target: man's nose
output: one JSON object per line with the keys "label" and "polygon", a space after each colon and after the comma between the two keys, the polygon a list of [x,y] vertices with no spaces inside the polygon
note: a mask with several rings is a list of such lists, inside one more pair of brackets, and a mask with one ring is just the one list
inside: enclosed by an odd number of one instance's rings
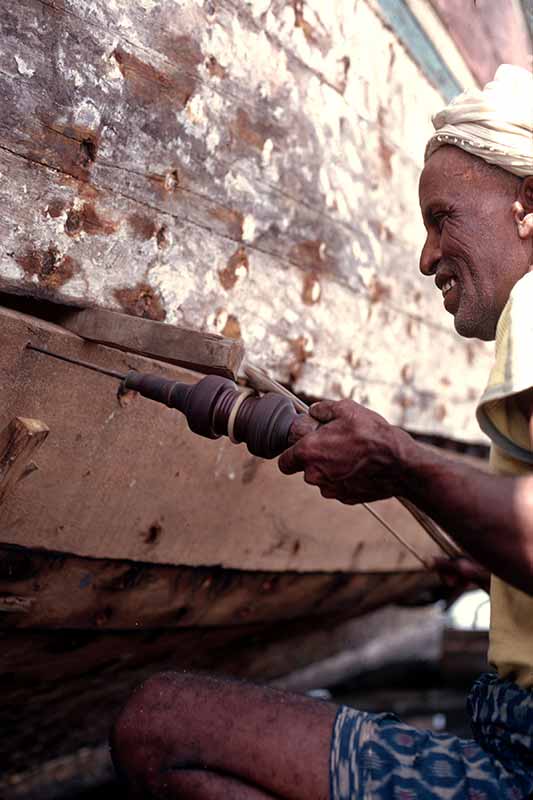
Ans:
{"label": "man's nose", "polygon": [[442,256],[439,239],[434,235],[430,233],[427,237],[420,256],[419,268],[422,273],[427,276],[434,275],[437,269],[438,264]]}

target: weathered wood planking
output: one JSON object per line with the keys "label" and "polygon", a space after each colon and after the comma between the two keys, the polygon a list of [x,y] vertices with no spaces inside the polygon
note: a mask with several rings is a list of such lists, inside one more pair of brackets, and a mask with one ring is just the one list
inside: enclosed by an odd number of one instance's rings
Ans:
{"label": "weathered wood planking", "polygon": [[[84,341],[64,329],[14,311],[0,310],[0,427],[15,416],[42,417],[54,433],[39,453],[39,470],[17,485],[0,508],[0,541],[101,558],[127,558],[151,562],[276,571],[391,571],[420,568],[417,561],[363,510],[324,501],[316,489],[303,483],[301,476],[285,477],[278,471],[277,464],[252,457],[244,446],[235,447],[225,438],[214,442],[192,434],[181,414],[131,393],[118,396],[116,380],[26,349],[28,341],[60,353],[123,372],[130,367],[192,382],[199,376],[168,365]],[[427,558],[436,553],[436,547],[396,500],[377,504],[387,520]]]}
{"label": "weathered wood planking", "polygon": [[242,333],[249,355],[297,390],[315,396],[353,396],[408,427],[474,440],[480,436],[473,418],[474,400],[482,388],[488,366],[485,347],[458,340],[432,283],[417,275],[416,265],[421,237],[416,186],[431,114],[443,101],[368,3],[252,3],[140,2],[4,0],[0,44],[0,97],[4,113],[0,122],[0,199],[8,212],[0,221],[0,282],[5,288],[79,306],[95,305],[231,336]]}
{"label": "weathered wood planking", "polygon": [[[112,721],[131,690],[150,674],[162,669],[200,669],[252,679],[265,680],[283,675],[327,654],[330,642],[322,637],[307,639],[308,632],[316,632],[319,623],[330,630],[343,613],[268,625],[237,625],[213,628],[207,627],[120,632],[86,631],[38,631],[18,630],[0,631],[2,658],[0,665],[0,729],[9,734],[0,738],[0,760],[4,779],[28,766],[73,751],[79,747],[99,743],[106,738]],[[425,587],[429,590],[435,586],[435,575],[412,573],[374,576],[368,592],[358,600],[357,607],[344,611],[344,618],[366,612],[396,599],[415,599]]]}
{"label": "weathered wood planking", "polygon": [[187,368],[205,373],[218,374],[235,379],[244,357],[244,348],[241,341],[170,325],[156,321],[96,308],[66,312],[61,316],[60,324],[85,339]]}
{"label": "weathered wood planking", "polygon": [[[376,601],[376,596],[385,597],[384,584],[391,583],[393,587],[391,601],[395,599],[402,581],[401,575],[391,577],[381,573],[331,573],[261,572],[202,567],[181,567],[106,559],[88,559],[61,553],[0,545],[0,628],[127,630],[203,626],[220,626],[280,622],[292,619],[350,611],[357,616]],[[415,583],[411,573],[401,573],[405,575],[406,593],[413,592]],[[423,590],[428,584],[428,579],[424,574],[419,581]]]}
{"label": "weathered wood planking", "polygon": [[417,17],[408,3],[403,0],[375,0],[377,6],[391,25],[401,41],[407,48],[434,86],[439,89],[444,98],[448,101],[461,92],[462,87],[448,66],[445,59],[425,33]]}
{"label": "weathered wood planking", "polygon": [[[454,77],[462,90],[480,87],[478,83],[457,46],[455,41],[437,13],[428,0],[402,0],[415,18],[421,30],[420,37],[421,41],[416,43],[417,48],[420,52],[420,59],[424,72],[428,73],[425,64],[426,58],[425,54],[429,42],[444,61],[448,69]],[[373,0],[373,8],[383,8],[379,0]],[[416,58],[411,48],[408,48],[412,55]]]}

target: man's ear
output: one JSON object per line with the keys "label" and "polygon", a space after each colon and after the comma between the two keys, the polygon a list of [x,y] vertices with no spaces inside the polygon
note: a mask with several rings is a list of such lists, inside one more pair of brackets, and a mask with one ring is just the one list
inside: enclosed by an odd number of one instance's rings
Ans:
{"label": "man's ear", "polygon": [[519,192],[518,199],[522,204],[525,210],[526,214],[533,212],[533,174],[522,179],[519,188]]}
{"label": "man's ear", "polygon": [[521,180],[519,188],[518,199],[513,205],[513,216],[518,229],[518,233],[521,239],[533,238],[533,176],[528,176]]}

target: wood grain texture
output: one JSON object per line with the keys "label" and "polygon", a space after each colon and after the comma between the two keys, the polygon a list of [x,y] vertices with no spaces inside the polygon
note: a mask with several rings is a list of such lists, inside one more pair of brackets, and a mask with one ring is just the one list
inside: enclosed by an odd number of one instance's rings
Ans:
{"label": "wood grain texture", "polygon": [[[16,416],[45,417],[54,435],[39,454],[39,470],[16,486],[0,509],[1,540],[7,543],[39,547],[81,555],[196,566],[218,565],[243,569],[278,571],[376,571],[418,570],[419,564],[389,536],[364,510],[324,501],[317,490],[305,484],[299,476],[285,477],[279,471],[276,463],[253,458],[243,446],[233,446],[228,439],[208,440],[192,434],[181,414],[131,393],[119,396],[113,379],[26,349],[28,341],[56,352],[123,372],[130,368],[191,382],[199,376],[175,367],[85,341],[59,327],[13,311],[0,312],[0,336],[4,344],[0,356],[0,427]],[[438,550],[398,502],[386,501],[376,505],[385,518],[429,560]]]}
{"label": "wood grain texture", "polygon": [[[376,590],[382,599],[386,594],[375,573],[285,573],[246,571],[206,567],[200,568],[167,566],[150,563],[81,558],[72,555],[2,545],[0,549],[0,622],[0,628],[130,630],[201,626],[219,626],[281,622],[292,619],[351,611],[356,615],[375,602]],[[383,575],[384,585],[392,584],[392,595],[396,598],[402,579],[399,573],[393,580]],[[414,585],[408,573],[402,572],[409,592]],[[422,578],[421,585],[426,586],[430,582]]]}
{"label": "wood grain texture", "polygon": [[7,495],[24,475],[28,469],[30,460],[48,436],[49,428],[40,420],[16,417],[0,433],[0,506]]}
{"label": "wood grain texture", "polygon": [[244,349],[241,341],[211,334],[169,325],[156,321],[101,309],[95,308],[67,313],[61,318],[61,325],[85,339],[201,372],[217,374],[235,379],[244,356]]}
{"label": "wood grain texture", "polygon": [[[0,122],[0,200],[9,211],[0,221],[0,283],[3,288],[80,307],[96,306],[231,337],[242,336],[251,359],[308,396],[355,397],[404,426],[474,440],[481,438],[473,417],[474,398],[481,392],[489,364],[484,345],[460,342],[434,288],[415,273],[423,226],[418,220],[417,182],[432,114],[443,101],[367,2],[304,3],[296,9],[285,1],[203,4],[190,1],[133,2],[5,0],[0,31],[0,96],[4,113]],[[468,381],[455,381],[447,364]]]}
{"label": "wood grain texture", "polygon": [[[79,747],[99,743],[107,737],[110,725],[132,689],[149,675],[161,669],[198,669],[255,680],[267,680],[283,675],[327,654],[330,639],[315,635],[319,627],[331,631],[344,614],[313,614],[311,618],[268,624],[240,624],[224,627],[184,627],[177,630],[156,629],[148,631],[46,631],[18,630],[0,631],[2,658],[0,670],[0,728],[10,734],[0,738],[0,758],[4,780],[33,764],[71,752]],[[346,617],[363,613],[397,598],[416,599],[423,591],[435,585],[435,576],[419,573],[400,575],[374,575],[366,593],[352,608],[344,610]]]}

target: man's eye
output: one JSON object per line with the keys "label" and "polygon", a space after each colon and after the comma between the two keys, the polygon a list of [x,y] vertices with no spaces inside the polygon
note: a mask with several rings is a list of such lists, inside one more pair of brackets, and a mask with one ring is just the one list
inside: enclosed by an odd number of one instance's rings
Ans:
{"label": "man's eye", "polygon": [[447,214],[443,213],[433,214],[433,219],[436,226],[438,227],[439,231],[442,231],[442,229],[447,217]]}

